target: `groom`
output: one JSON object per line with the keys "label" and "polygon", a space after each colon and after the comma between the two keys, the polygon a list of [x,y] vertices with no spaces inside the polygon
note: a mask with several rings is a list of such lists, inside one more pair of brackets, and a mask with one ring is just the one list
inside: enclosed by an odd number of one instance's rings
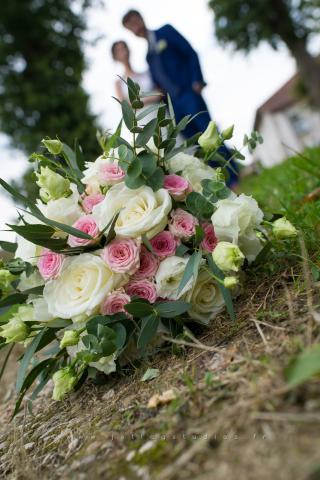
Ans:
{"label": "groom", "polygon": [[[154,31],[148,30],[140,12],[130,9],[124,16],[122,22],[124,26],[138,37],[146,39],[148,43],[147,60],[152,78],[156,86],[170,95],[177,122],[187,115],[196,115],[183,131],[184,136],[188,138],[200,132],[205,131],[211,119],[205,102],[201,94],[206,84],[203,77],[198,56],[187,40],[173,27],[168,24]],[[232,169],[228,168],[229,174],[228,184],[233,185],[237,183],[237,177],[234,164],[231,160]],[[219,152],[227,161],[232,155],[224,144],[219,148]],[[219,165],[215,162],[209,162],[214,167]]]}
{"label": "groom", "polygon": [[186,39],[170,25],[166,25],[157,30],[153,31],[148,30],[140,13],[135,10],[129,10],[123,18],[123,25],[137,36],[147,39],[148,47],[147,60],[154,83],[162,90],[169,94],[171,98],[177,122],[179,122],[184,116],[189,114],[194,115],[200,112],[205,112],[200,114],[188,124],[184,132],[185,136],[190,137],[198,132],[202,132],[207,128],[210,118],[206,104],[201,94],[203,88],[206,84],[202,74],[198,56]]}

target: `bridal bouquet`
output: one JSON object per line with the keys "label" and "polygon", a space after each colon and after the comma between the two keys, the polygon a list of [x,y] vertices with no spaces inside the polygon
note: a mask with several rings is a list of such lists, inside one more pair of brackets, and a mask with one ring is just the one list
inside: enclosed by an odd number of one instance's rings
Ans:
{"label": "bridal bouquet", "polygon": [[[239,290],[242,270],[255,259],[272,237],[287,238],[296,234],[294,227],[283,217],[272,223],[264,221],[263,213],[254,199],[243,194],[238,196],[225,185],[226,163],[219,153],[219,147],[234,134],[232,127],[219,133],[213,121],[203,134],[177,147],[176,139],[191,118],[186,117],[176,125],[169,100],[170,117],[164,104],[144,108],[140,87],[128,78],[129,101],[121,102],[124,123],[132,134],[131,143],[121,137],[121,123],[114,135],[108,138],[100,136],[103,153],[95,162],[85,161],[78,145],[73,150],[59,140],[44,139],[42,153],[32,155],[31,159],[35,164],[35,183],[39,188],[39,197],[35,205],[1,179],[1,184],[20,203],[18,224],[7,226],[17,234],[17,243],[1,242],[2,249],[15,253],[15,258],[1,264],[0,275],[0,349],[11,343],[8,356],[16,343],[23,344],[25,351],[21,358],[17,381],[18,398],[14,414],[18,411],[24,395],[34,385],[32,400],[51,378],[54,384],[53,398],[59,400],[82,383],[86,377],[95,378],[97,372],[111,373],[125,364],[151,351],[153,347],[190,332],[188,325],[193,321],[208,325],[225,307],[234,320],[232,299]],[[255,132],[244,141],[251,149],[261,140],[260,135]],[[207,163],[213,160],[221,163],[221,168],[212,168]],[[144,119],[154,110],[154,118],[145,124]],[[243,155],[235,148],[232,156],[241,159]]]}

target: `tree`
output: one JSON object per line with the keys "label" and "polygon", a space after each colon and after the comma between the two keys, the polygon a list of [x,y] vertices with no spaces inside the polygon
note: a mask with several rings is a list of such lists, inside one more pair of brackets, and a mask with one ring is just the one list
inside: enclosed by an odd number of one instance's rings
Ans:
{"label": "tree", "polygon": [[315,107],[320,108],[320,62],[308,52],[308,44],[313,35],[320,32],[320,0],[210,0],[209,5],[214,10],[216,35],[219,41],[224,44],[231,43],[236,50],[249,51],[258,46],[261,41],[268,41],[273,48],[277,48],[281,43],[285,44],[295,59],[301,78],[305,85],[312,103]]}
{"label": "tree", "polygon": [[76,138],[85,148],[86,152],[94,157],[100,149],[96,140],[96,118],[89,112],[89,99],[81,84],[85,63],[82,47],[82,35],[84,31],[83,11],[88,5],[87,0],[11,0],[0,2],[0,129],[11,138],[12,145],[21,149],[28,154],[36,150],[42,138],[46,136],[54,137],[58,136],[71,146]]}

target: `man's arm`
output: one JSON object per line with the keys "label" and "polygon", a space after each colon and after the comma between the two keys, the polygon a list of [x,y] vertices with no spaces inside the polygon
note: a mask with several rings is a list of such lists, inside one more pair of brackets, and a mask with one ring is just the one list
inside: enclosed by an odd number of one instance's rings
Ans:
{"label": "man's arm", "polygon": [[202,73],[200,64],[199,59],[197,54],[190,44],[175,28],[170,25],[165,25],[163,28],[163,36],[165,40],[167,40],[168,44],[172,46],[179,51],[189,65],[191,74],[191,81],[194,89],[197,93],[201,93],[202,88],[205,84]]}

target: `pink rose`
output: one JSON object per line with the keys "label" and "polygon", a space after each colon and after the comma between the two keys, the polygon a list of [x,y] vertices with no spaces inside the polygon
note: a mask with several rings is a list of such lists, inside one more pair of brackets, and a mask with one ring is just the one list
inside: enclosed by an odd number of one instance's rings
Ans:
{"label": "pink rose", "polygon": [[169,229],[174,236],[183,239],[187,239],[195,234],[195,227],[199,223],[197,219],[192,215],[180,208],[175,210],[171,214],[171,219],[169,225]]}
{"label": "pink rose", "polygon": [[153,252],[157,257],[166,257],[175,254],[176,248],[179,242],[175,239],[172,233],[168,231],[162,231],[150,240],[152,246]]}
{"label": "pink rose", "polygon": [[210,223],[205,223],[201,225],[205,235],[200,245],[203,249],[204,250],[208,252],[212,252],[216,246],[218,242],[218,240],[215,234],[214,228],[212,224]]}
{"label": "pink rose", "polygon": [[101,181],[112,185],[120,182],[124,179],[125,175],[125,171],[119,167],[116,163],[112,163],[108,164],[105,164],[101,166],[99,174]]}
{"label": "pink rose", "polygon": [[54,279],[59,275],[62,265],[64,259],[64,255],[57,253],[53,252],[46,248],[42,250],[41,256],[38,261],[38,268],[40,274],[44,280]]}
{"label": "pink rose", "polygon": [[104,249],[102,255],[103,260],[105,261],[112,271],[119,273],[127,273],[131,275],[137,271],[139,267],[140,263],[139,255],[140,251],[140,246],[135,240],[129,239],[115,239],[108,244]]}
{"label": "pink rose", "polygon": [[156,301],[157,297],[156,287],[154,283],[146,279],[138,280],[133,279],[125,286],[125,290],[128,295],[133,296],[137,296],[144,299],[148,300],[150,303],[154,303]]}
{"label": "pink rose", "polygon": [[130,296],[121,290],[116,290],[108,295],[102,304],[100,308],[101,314],[106,315],[112,315],[120,312],[124,312],[129,315],[124,309],[124,305],[130,303]]}
{"label": "pink rose", "polygon": [[135,272],[134,279],[136,280],[140,280],[146,278],[150,278],[154,276],[157,270],[158,266],[158,262],[155,256],[150,252],[147,249],[144,245],[141,246],[140,259],[140,265],[139,269]]}
{"label": "pink rose", "polygon": [[105,196],[99,193],[95,193],[84,197],[82,202],[82,206],[84,210],[87,214],[92,213],[92,210],[94,206],[100,203],[104,200]]}
{"label": "pink rose", "polygon": [[180,176],[175,174],[171,174],[169,175],[165,175],[164,182],[164,188],[167,189],[170,194],[175,200],[180,201],[184,200],[187,197],[185,196],[193,190],[190,184],[187,180]]}
{"label": "pink rose", "polygon": [[83,232],[88,234],[93,237],[93,240],[80,238],[72,235],[69,235],[67,243],[72,247],[78,247],[89,245],[95,242],[99,234],[99,230],[97,225],[93,217],[89,215],[81,217],[73,224],[73,227]]}

